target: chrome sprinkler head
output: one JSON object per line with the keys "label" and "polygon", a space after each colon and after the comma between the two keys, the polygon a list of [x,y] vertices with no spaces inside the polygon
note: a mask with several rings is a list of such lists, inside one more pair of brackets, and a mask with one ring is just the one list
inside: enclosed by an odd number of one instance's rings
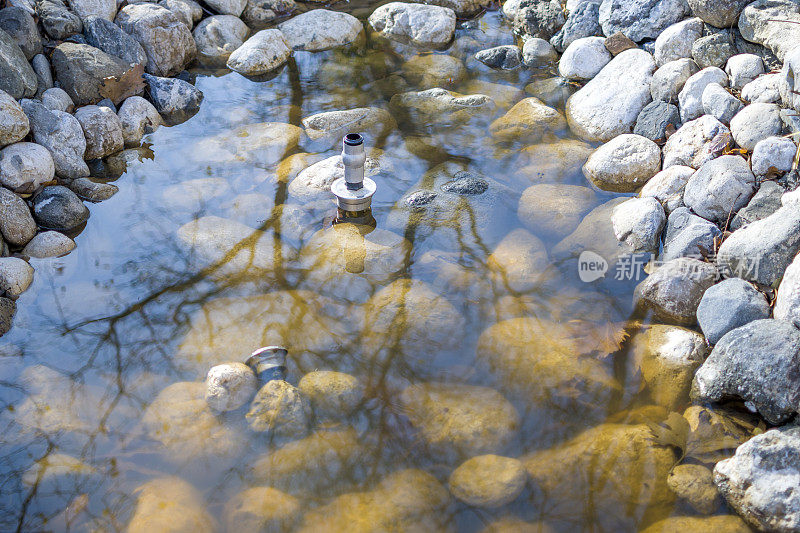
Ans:
{"label": "chrome sprinkler head", "polygon": [[260,348],[252,353],[250,357],[246,360],[245,364],[253,370],[261,384],[274,380],[285,380],[287,371],[286,362],[288,351],[285,347],[279,346],[270,346]]}
{"label": "chrome sprinkler head", "polygon": [[336,197],[338,209],[345,212],[361,212],[370,209],[372,197],[375,193],[377,188],[376,183],[365,175],[364,167],[366,160],[363,137],[356,133],[351,133],[344,136],[342,158],[344,166],[344,178],[337,179],[331,186],[331,190]]}

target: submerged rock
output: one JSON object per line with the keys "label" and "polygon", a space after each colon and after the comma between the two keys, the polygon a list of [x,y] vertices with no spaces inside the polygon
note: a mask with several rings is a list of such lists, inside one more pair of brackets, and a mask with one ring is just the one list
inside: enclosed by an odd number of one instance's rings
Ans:
{"label": "submerged rock", "polygon": [[461,348],[465,331],[465,319],[447,299],[437,293],[427,284],[419,280],[399,279],[374,294],[364,306],[364,324],[361,341],[363,353],[372,360],[383,363],[401,359],[404,365],[410,365],[421,370],[430,365],[432,354],[451,352]]}
{"label": "submerged rock", "polygon": [[731,515],[716,515],[718,516],[700,517],[695,516],[675,517],[667,518],[659,521],[642,530],[642,533],[672,533],[682,531],[703,531],[707,533],[750,533],[751,529],[739,517]]}
{"label": "submerged rock", "polygon": [[572,410],[578,406],[582,409],[593,409],[602,404],[614,390],[618,390],[619,386],[604,366],[589,354],[598,346],[586,346],[574,332],[559,324],[534,318],[517,318],[503,321],[484,330],[478,341],[477,358],[487,365],[496,376],[528,405],[537,410],[544,408]]}
{"label": "submerged rock", "polygon": [[247,446],[245,433],[240,429],[227,425],[212,412],[205,400],[206,388],[205,384],[200,382],[177,382],[163,389],[147,408],[142,417],[142,425],[147,436],[163,445],[166,458],[171,462],[188,464],[199,462],[211,462],[232,460],[240,455]]}
{"label": "submerged rock", "polygon": [[458,59],[449,55],[439,54],[416,55],[402,65],[402,73],[406,80],[420,90],[435,88],[445,88],[452,87],[460,83],[466,76],[466,70],[464,64]]}
{"label": "submerged rock", "polygon": [[685,501],[700,514],[710,515],[719,507],[720,496],[714,483],[712,471],[702,465],[690,464],[683,464],[675,467],[670,474],[667,481],[670,488],[680,499]]}
{"label": "submerged rock", "polygon": [[524,226],[544,239],[562,239],[576,229],[582,218],[597,202],[595,193],[591,188],[574,185],[548,184],[543,183],[530,186],[524,190],[520,200],[517,212],[519,219]]}
{"label": "submerged rock", "polygon": [[365,448],[359,441],[355,431],[351,428],[330,431],[317,431],[303,439],[290,442],[276,450],[260,456],[253,461],[248,475],[257,483],[274,487],[292,494],[313,494],[328,490],[338,486],[354,475],[354,471],[364,459]]}
{"label": "submerged rock", "polygon": [[371,531],[440,531],[448,529],[448,513],[445,512],[450,500],[447,490],[429,473],[417,469],[397,471],[384,478],[377,487],[370,491],[343,494],[327,504],[307,513],[298,532],[311,533],[322,530],[347,531],[354,533],[367,533]]}
{"label": "submerged rock", "polygon": [[525,142],[532,143],[537,142],[549,134],[556,134],[566,129],[566,123],[562,114],[556,110],[547,106],[539,100],[531,97],[523,100],[510,109],[504,116],[499,118],[492,123],[489,128],[490,133],[499,141],[512,142]]}
{"label": "submerged rock", "polygon": [[298,384],[298,389],[309,399],[314,415],[318,418],[324,420],[333,420],[347,418],[363,403],[365,393],[363,384],[354,376],[340,372],[330,371],[314,371],[305,375]]}
{"label": "submerged rock", "polygon": [[501,290],[507,290],[511,292],[528,292],[533,290],[551,275],[547,270],[550,263],[545,245],[540,239],[522,228],[517,228],[509,233],[498,245],[488,257],[486,262],[490,277]]}
{"label": "submerged rock", "polygon": [[695,370],[703,363],[707,350],[703,336],[693,331],[675,326],[651,325],[633,338],[633,351],[635,360],[650,395],[655,404],[663,406],[667,409],[673,410],[687,402]]}
{"label": "submerged rock", "polygon": [[445,460],[451,461],[488,453],[501,453],[516,436],[520,422],[518,413],[505,397],[494,389],[467,385],[436,383],[420,383],[406,388],[400,396],[399,402],[414,428],[419,431],[428,452]]}
{"label": "submerged rock", "polygon": [[438,88],[428,90],[409,92],[394,95],[389,104],[390,108],[395,116],[410,124],[414,124],[423,130],[439,131],[444,130],[472,121],[488,121],[497,107],[494,100],[489,96],[482,94],[474,94],[466,95]]}
{"label": "submerged rock", "polygon": [[482,455],[470,459],[466,461],[453,471],[449,479],[449,487],[452,494],[458,499],[470,506],[488,508],[501,507],[511,502],[519,496],[527,483],[527,473],[522,463],[516,459],[494,455]]}
{"label": "submerged rock", "polygon": [[366,107],[346,110],[325,112],[306,117],[301,121],[306,135],[312,146],[319,151],[324,151],[337,145],[347,133],[357,131],[369,135],[370,143],[379,144],[398,126],[388,111],[374,107]]}
{"label": "submerged rock", "polygon": [[257,433],[266,433],[268,439],[273,442],[282,442],[286,440],[294,440],[304,437],[308,432],[310,411],[307,399],[297,388],[282,380],[270,380],[256,394],[250,406],[246,419],[251,430]]}
{"label": "submerged rock", "polygon": [[729,399],[740,398],[772,424],[779,424],[789,419],[797,412],[800,405],[800,388],[797,383],[800,372],[800,333],[791,323],[773,319],[764,319],[751,322],[724,335],[717,344],[704,364],[696,373],[692,389],[692,398],[697,401],[708,401],[717,402]]}
{"label": "submerged rock", "polygon": [[[672,509],[674,497],[667,484],[667,476],[677,458],[671,448],[656,444],[648,427],[643,425],[603,424],[551,449],[532,452],[523,458],[534,493],[532,505],[547,502],[548,508],[562,518],[562,522],[578,527],[590,520],[606,530],[629,530],[650,519],[668,514]],[[584,504],[589,498],[595,504],[588,510]]]}
{"label": "submerged rock", "polygon": [[800,426],[786,426],[758,435],[738,448],[735,457],[719,462],[714,469],[714,481],[728,503],[750,524],[759,530],[781,532],[797,531],[800,527],[800,495],[797,490],[800,479],[800,466],[797,459],[800,454]]}
{"label": "submerged rock", "polygon": [[[336,318],[347,315],[345,308],[323,297],[308,291],[277,291],[270,293],[238,298],[222,298],[209,301],[193,316],[189,331],[178,348],[175,363],[199,376],[204,375],[209,367],[223,362],[242,359],[246,355],[265,345],[282,345],[291,347],[292,357],[302,361],[302,357],[314,356],[322,360],[334,354],[341,357],[340,348],[346,337],[345,328],[336,320],[328,317],[328,312]],[[317,359],[312,359],[310,364],[316,364]]]}
{"label": "submerged rock", "polygon": [[265,531],[284,531],[291,527],[301,513],[301,502],[294,497],[271,487],[251,487],[237,494],[226,502],[223,512],[223,521],[229,531],[236,531],[242,533],[259,533]]}
{"label": "submerged rock", "polygon": [[137,496],[135,509],[127,528],[128,533],[147,533],[158,530],[182,532],[215,531],[217,527],[216,521],[206,510],[207,506],[201,495],[192,485],[177,477],[164,477],[151,480],[137,488],[134,492]]}

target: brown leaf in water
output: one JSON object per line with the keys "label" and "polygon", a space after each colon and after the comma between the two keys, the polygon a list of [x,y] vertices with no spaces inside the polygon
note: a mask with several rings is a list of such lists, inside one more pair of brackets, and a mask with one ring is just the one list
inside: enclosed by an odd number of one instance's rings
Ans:
{"label": "brown leaf in water", "polygon": [[599,324],[578,319],[567,322],[581,353],[586,353],[596,351],[604,355],[608,355],[618,351],[624,342],[630,335],[627,330],[631,325],[625,322],[608,322]]}
{"label": "brown leaf in water", "polygon": [[680,414],[673,411],[663,423],[649,423],[647,424],[653,435],[654,441],[658,444],[666,446],[672,446],[680,449],[683,454],[685,453],[690,432],[690,426],[687,420]]}
{"label": "brown leaf in water", "polygon": [[144,72],[144,64],[135,64],[119,78],[112,76],[103,79],[103,84],[99,91],[102,96],[111,100],[115,105],[119,105],[122,101],[129,97],[142,93],[145,87],[143,76]]}

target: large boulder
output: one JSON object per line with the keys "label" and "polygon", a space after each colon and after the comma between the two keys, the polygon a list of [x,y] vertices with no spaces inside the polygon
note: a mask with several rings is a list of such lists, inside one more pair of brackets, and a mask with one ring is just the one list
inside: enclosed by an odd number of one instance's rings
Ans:
{"label": "large boulder", "polygon": [[761,44],[770,49],[781,61],[793,49],[800,40],[800,3],[795,0],[757,0],[746,6],[739,17],[738,27],[743,37],[749,41]]}
{"label": "large boulder", "polygon": [[652,310],[656,318],[669,322],[681,325],[693,325],[696,321],[696,311],[703,294],[714,282],[717,276],[717,271],[714,265],[691,258],[678,258],[664,263],[653,271],[650,275],[637,286],[634,296],[634,302],[638,305]]}
{"label": "large boulder", "polygon": [[322,9],[315,9],[299,15],[279,24],[278,28],[283,34],[291,49],[315,52],[355,43],[363,36],[364,29],[360,21],[350,14]]}
{"label": "large boulder", "polygon": [[800,332],[790,322],[773,319],[764,319],[751,322],[724,335],[714,348],[708,358],[696,374],[692,388],[692,398],[697,401],[718,402],[731,399],[740,399],[759,412],[770,424],[779,424],[788,420],[800,410]]}
{"label": "large boulder", "polygon": [[701,217],[723,224],[732,217],[735,212],[746,205],[755,192],[756,188],[756,180],[746,160],[740,156],[732,155],[724,155],[703,164],[689,179],[685,187],[683,200],[686,206],[690,208]]}
{"label": "large boulder", "polygon": [[173,76],[186,68],[195,58],[197,54],[196,45],[191,33],[187,27],[170,11],[163,7],[148,3],[130,4],[123,7],[116,16],[115,22],[121,29],[135,38],[142,45],[147,57],[146,72],[158,76]]}
{"label": "large boulder", "polygon": [[570,127],[574,133],[585,140],[606,142],[621,134],[630,133],[641,110],[651,101],[650,86],[652,75],[655,70],[655,62],[650,54],[642,50],[632,49],[619,54],[611,61],[590,81],[567,100],[566,115]]}
{"label": "large boulder", "polygon": [[0,10],[0,30],[4,31],[9,35],[14,38],[28,60],[32,60],[34,56],[42,53],[43,49],[42,42],[36,22],[33,18],[30,13],[20,7],[13,6],[9,6]]}
{"label": "large boulder", "polygon": [[84,160],[84,156],[86,149],[86,140],[80,122],[73,116],[65,112],[48,110],[42,103],[31,100],[23,100],[22,106],[30,122],[32,132],[35,141],[49,150],[52,156],[55,166],[55,172],[59,177],[72,179],[89,176],[90,172]]}
{"label": "large boulder", "polygon": [[707,162],[721,155],[732,142],[732,136],[730,130],[715,117],[709,115],[705,115],[697,119],[684,123],[667,141],[663,149],[663,168],[667,169],[674,165],[683,165],[697,169]]}
{"label": "large boulder", "polygon": [[127,528],[128,533],[147,533],[153,531],[214,531],[217,527],[216,521],[207,510],[207,505],[199,491],[187,482],[177,477],[160,477],[152,480],[136,488],[136,506]]}
{"label": "large boulder", "polygon": [[[756,290],[753,285],[739,278],[730,278],[709,288],[704,294],[697,311],[698,322],[709,343],[715,344],[728,332],[756,320],[768,318],[770,313],[770,307],[764,294]],[[775,318],[781,318],[776,307]]]}
{"label": "large boulder", "polygon": [[594,185],[602,190],[617,192],[633,192],[643,185],[661,169],[661,151],[656,143],[640,135],[630,134],[624,134],[616,137],[599,148],[590,156],[583,169],[586,176]]}
{"label": "large boulder", "polygon": [[800,250],[800,205],[788,205],[779,209],[769,216],[751,223],[733,232],[720,246],[717,256],[717,264],[721,274],[725,276],[736,276],[768,286],[774,286],[783,276],[786,269]]}
{"label": "large boulder", "polygon": [[546,409],[556,412],[561,408],[570,411],[574,408],[593,410],[620,387],[603,365],[591,353],[598,347],[583,342],[578,334],[563,325],[533,318],[514,318],[497,323],[484,330],[478,341],[477,358],[489,367],[492,373],[535,412]]}
{"label": "large boulder", "polygon": [[800,427],[795,425],[771,430],[755,437],[738,448],[734,457],[718,463],[714,469],[714,481],[730,506],[751,525],[758,530],[788,533],[800,530],[800,495],[797,488],[800,483],[800,464],[797,459],[800,454]]}
{"label": "large boulder", "polygon": [[11,35],[0,29],[0,90],[17,99],[33,97],[36,93],[38,82],[36,74],[19,45]]}
{"label": "large boulder", "polygon": [[165,456],[170,462],[182,464],[198,461],[207,462],[230,460],[238,456],[246,445],[246,437],[243,429],[227,424],[212,411],[205,400],[206,386],[201,382],[179,382],[168,386],[160,392],[147,408],[142,417],[142,426],[147,436],[162,445]]}
{"label": "large boulder", "polygon": [[[119,79],[128,71],[129,65],[124,61],[108,54],[97,48],[88,45],[65,42],[56,47],[52,55],[52,63],[56,79],[78,107],[97,103],[106,97],[100,93],[104,88],[105,78],[112,77]],[[143,87],[140,85],[121,94],[115,103],[119,103],[126,97],[141,93]]]}
{"label": "large boulder", "polygon": [[371,531],[440,531],[448,529],[449,515],[447,511],[450,496],[446,488],[432,475],[421,470],[410,469],[397,471],[384,478],[374,489],[364,492],[345,493],[326,504],[310,511],[306,514],[298,531],[302,533],[313,533],[324,530],[333,531],[349,531],[353,533],[367,533]]}
{"label": "large boulder", "polygon": [[140,64],[145,65],[147,61],[147,55],[139,42],[112,22],[103,18],[93,16],[87,18],[84,22],[84,34],[87,44],[99,49],[107,54],[123,60],[127,64]]}
{"label": "large boulder", "polygon": [[690,9],[685,0],[603,0],[600,6],[599,15],[599,21],[605,35],[610,36],[619,31],[635,42],[640,42],[647,39],[655,39],[669,26],[680,21],[690,14]]}
{"label": "large boulder", "polygon": [[445,46],[452,40],[455,29],[456,15],[452,9],[435,5],[397,2],[390,2],[379,7],[369,17],[369,25],[383,37],[403,43],[408,43],[425,48],[435,48]]}

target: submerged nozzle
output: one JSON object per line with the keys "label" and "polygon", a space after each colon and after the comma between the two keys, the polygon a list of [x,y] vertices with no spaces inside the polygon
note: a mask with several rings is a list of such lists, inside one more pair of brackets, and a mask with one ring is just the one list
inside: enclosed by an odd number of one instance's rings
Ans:
{"label": "submerged nozzle", "polygon": [[253,352],[250,357],[246,360],[246,365],[253,370],[261,384],[274,380],[285,380],[287,371],[286,362],[288,351],[285,347],[279,346],[263,347]]}
{"label": "submerged nozzle", "polygon": [[345,135],[343,142],[342,160],[344,167],[344,178],[338,179],[332,184],[331,189],[337,200],[337,205],[340,210],[346,212],[361,212],[371,209],[371,200],[377,188],[374,181],[365,177],[365,170],[366,156],[363,137],[355,132]]}

